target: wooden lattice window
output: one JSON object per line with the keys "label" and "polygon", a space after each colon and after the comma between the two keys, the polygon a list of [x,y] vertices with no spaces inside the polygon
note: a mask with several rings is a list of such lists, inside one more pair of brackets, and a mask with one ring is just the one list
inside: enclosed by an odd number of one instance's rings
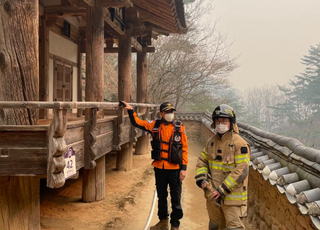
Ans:
{"label": "wooden lattice window", "polygon": [[70,65],[61,61],[57,61],[55,62],[54,75],[54,101],[72,101],[72,73],[73,75],[72,65]]}

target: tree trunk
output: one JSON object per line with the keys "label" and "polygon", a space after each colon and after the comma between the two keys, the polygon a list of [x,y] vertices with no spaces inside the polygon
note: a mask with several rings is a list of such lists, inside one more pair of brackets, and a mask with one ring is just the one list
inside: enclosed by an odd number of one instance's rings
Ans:
{"label": "tree trunk", "polygon": [[[39,75],[38,52],[38,0],[22,0],[20,1],[0,1],[0,101],[35,101],[39,100]],[[0,219],[0,229],[40,229],[40,225],[39,184],[40,186],[39,178],[31,177],[0,177],[0,212],[2,216]],[[0,125],[33,125],[38,123],[38,111],[34,109],[0,109]]]}
{"label": "tree trunk", "polygon": [[[86,37],[86,88],[85,97],[86,101],[95,101],[99,102],[103,101],[104,70],[104,64],[103,66],[104,56],[104,22],[103,13],[104,9],[101,5],[102,1],[96,0],[94,7],[88,7],[87,12]],[[105,156],[104,156],[97,160],[96,161],[97,166],[93,169],[84,169],[83,174],[83,188],[82,199],[86,202],[92,202],[104,199],[105,197]],[[103,116],[103,111],[100,111],[99,117]],[[88,111],[86,111],[86,119],[88,119]],[[89,154],[87,150],[85,154]]]}

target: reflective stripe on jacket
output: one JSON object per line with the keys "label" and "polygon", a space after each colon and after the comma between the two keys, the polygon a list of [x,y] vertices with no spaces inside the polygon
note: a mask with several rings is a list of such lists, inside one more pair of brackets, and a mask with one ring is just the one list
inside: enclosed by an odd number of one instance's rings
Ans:
{"label": "reflective stripe on jacket", "polygon": [[248,143],[236,133],[231,130],[220,137],[217,135],[213,135],[207,142],[206,146],[198,158],[196,169],[196,179],[199,183],[204,180],[211,180],[214,188],[224,195],[223,200],[226,205],[247,205],[247,189],[249,169],[250,149]]}
{"label": "reflective stripe on jacket", "polygon": [[[181,142],[183,146],[182,149],[182,161],[181,168],[179,164],[171,163],[165,160],[154,160],[152,163],[153,166],[160,169],[180,169],[185,170],[187,169],[188,159],[188,146],[186,133],[185,128],[185,127],[181,122]],[[132,124],[137,127],[141,129],[150,133],[151,133],[154,126],[156,122],[156,120],[148,121],[139,119],[136,113],[132,110],[128,110],[128,113]],[[171,135],[173,135],[175,130],[174,127],[173,123],[169,123],[165,124],[163,121],[160,125],[159,130],[162,142],[169,142],[170,140]],[[161,158],[168,158],[168,152],[165,152],[161,151],[160,154]],[[169,149],[169,145],[164,143],[161,143],[161,149],[167,150]]]}

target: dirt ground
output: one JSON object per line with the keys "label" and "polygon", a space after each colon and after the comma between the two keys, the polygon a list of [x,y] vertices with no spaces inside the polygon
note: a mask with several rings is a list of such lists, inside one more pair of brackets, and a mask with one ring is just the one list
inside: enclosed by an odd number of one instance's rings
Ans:
{"label": "dirt ground", "polygon": [[[71,230],[75,229],[80,230],[143,230],[146,224],[150,211],[155,190],[153,168],[151,164],[150,154],[142,155],[134,155],[133,166],[133,170],[126,172],[115,171],[115,165],[116,155],[111,153],[106,156],[106,199],[95,203],[85,203],[81,201],[82,183],[81,174],[78,180],[68,180],[65,186],[59,189],[50,189],[45,186],[45,179],[41,183],[41,229],[46,230]],[[207,230],[208,218],[206,212],[205,202],[201,191],[195,184],[194,180],[196,159],[202,148],[197,142],[189,142],[189,163],[187,172],[187,176],[183,183],[182,202],[184,213],[184,217],[181,222],[181,230]],[[151,225],[155,224],[158,220],[156,215],[157,211],[156,207],[151,221]]]}

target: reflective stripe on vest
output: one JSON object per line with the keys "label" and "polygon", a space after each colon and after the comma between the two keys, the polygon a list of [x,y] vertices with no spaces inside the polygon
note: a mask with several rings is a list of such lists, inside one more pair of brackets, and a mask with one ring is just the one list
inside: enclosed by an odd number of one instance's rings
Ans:
{"label": "reflective stripe on vest", "polygon": [[251,160],[248,159],[248,155],[246,154],[242,154],[240,155],[235,155],[235,163],[238,164],[245,162],[249,165],[249,161]]}
{"label": "reflective stripe on vest", "polygon": [[235,181],[234,180],[229,174],[226,179],[223,181],[230,187],[228,188],[232,188],[231,189],[237,185],[239,184]]}
{"label": "reflective stripe on vest", "polygon": [[196,175],[203,174],[204,173],[208,174],[208,168],[206,167],[200,167],[202,168],[198,168],[196,171]]}
{"label": "reflective stripe on vest", "polygon": [[210,167],[210,168],[223,171],[231,171],[235,168],[235,164],[231,163],[233,164],[225,164],[220,161],[209,160],[208,162]]}
{"label": "reflective stripe on vest", "polygon": [[227,200],[247,200],[247,191],[243,192],[236,192],[228,194],[224,199]]}

